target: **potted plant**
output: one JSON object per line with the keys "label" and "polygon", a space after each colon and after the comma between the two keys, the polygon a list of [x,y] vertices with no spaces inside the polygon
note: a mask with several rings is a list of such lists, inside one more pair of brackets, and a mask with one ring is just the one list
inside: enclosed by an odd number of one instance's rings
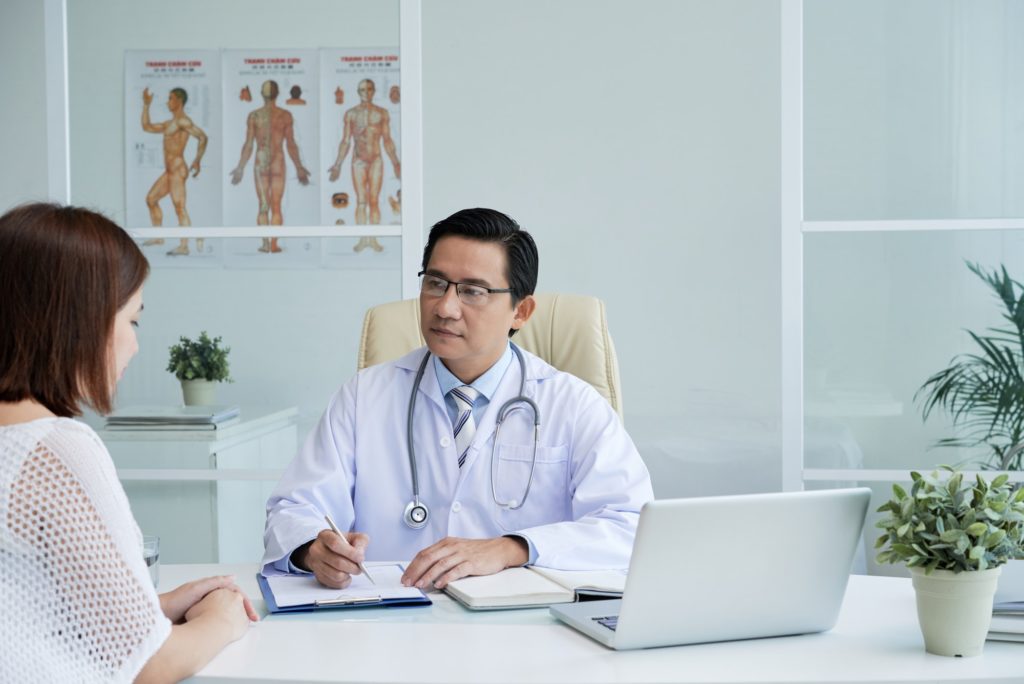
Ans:
{"label": "potted plant", "polygon": [[230,381],[228,358],[230,347],[221,347],[221,337],[210,338],[204,330],[195,341],[182,336],[178,344],[172,345],[169,350],[170,354],[167,370],[172,373],[181,381],[185,405],[211,405],[215,403],[215,382]]}
{"label": "potted plant", "polygon": [[1010,278],[1004,266],[998,271],[987,272],[980,265],[967,262],[967,267],[991,288],[1006,310],[1002,315],[1007,324],[1000,328],[990,328],[983,335],[967,330],[978,349],[973,353],[958,354],[951,361],[949,366],[928,378],[915,395],[915,400],[923,397],[922,416],[926,421],[933,410],[941,409],[950,415],[960,435],[939,440],[936,445],[951,447],[987,447],[982,466],[1001,470],[1019,470],[1024,468],[1024,285]]}
{"label": "potted plant", "polygon": [[972,484],[953,468],[942,466],[943,475],[938,470],[929,475],[911,472],[913,483],[909,494],[898,484],[893,485],[894,497],[880,507],[877,512],[890,514],[875,524],[886,532],[876,541],[875,548],[886,547],[876,556],[879,563],[905,563],[910,570],[916,595],[918,617],[928,652],[948,656],[973,656],[981,653],[991,619],[993,599],[1002,565],[1016,558],[1024,558],[1024,488],[1013,489],[1004,473],[990,483],[978,474]]}

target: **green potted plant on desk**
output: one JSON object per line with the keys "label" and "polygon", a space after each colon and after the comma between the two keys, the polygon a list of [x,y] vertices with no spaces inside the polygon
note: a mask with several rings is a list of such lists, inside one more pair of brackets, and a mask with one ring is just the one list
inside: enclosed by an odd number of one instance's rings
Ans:
{"label": "green potted plant on desk", "polygon": [[194,341],[182,335],[178,343],[169,348],[170,356],[167,370],[175,375],[181,383],[185,405],[211,405],[216,403],[216,382],[232,382],[229,372],[228,355],[231,347],[221,347],[221,337],[210,338],[205,330]]}
{"label": "green potted plant on desk", "polygon": [[913,483],[909,494],[898,484],[893,485],[894,497],[877,510],[890,515],[875,524],[886,532],[876,541],[875,548],[885,548],[876,556],[879,563],[905,563],[910,570],[915,591],[918,617],[928,652],[948,656],[973,656],[981,653],[991,620],[993,599],[1002,565],[1015,558],[1024,558],[1024,488],[1013,489],[1004,473],[989,483],[979,474],[972,483],[952,468],[943,465],[942,471],[927,475],[911,472]]}

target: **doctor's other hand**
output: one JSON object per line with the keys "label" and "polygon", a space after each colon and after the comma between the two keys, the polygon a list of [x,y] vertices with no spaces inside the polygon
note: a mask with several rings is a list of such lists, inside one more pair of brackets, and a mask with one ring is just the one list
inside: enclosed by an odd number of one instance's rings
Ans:
{"label": "doctor's other hand", "polygon": [[360,573],[359,563],[365,561],[365,551],[369,543],[369,537],[363,533],[351,532],[340,535],[326,528],[320,532],[315,540],[306,546],[298,549],[292,554],[292,562],[299,567],[312,572],[322,585],[336,589],[343,589],[351,583],[351,576]]}
{"label": "doctor's other hand", "polygon": [[494,574],[506,568],[524,565],[529,559],[528,545],[524,539],[517,537],[501,537],[485,539],[468,539],[448,537],[419,552],[409,565],[402,577],[402,585],[427,589],[431,584],[438,589],[442,589],[450,582],[463,577]]}
{"label": "doctor's other hand", "polygon": [[183,584],[172,590],[159,595],[162,610],[172,623],[179,624],[185,621],[185,616],[188,610],[213,591],[219,589],[228,589],[237,593],[243,598],[243,608],[250,621],[258,621],[259,617],[245,593],[235,583],[235,577],[231,575],[223,575],[204,578]]}

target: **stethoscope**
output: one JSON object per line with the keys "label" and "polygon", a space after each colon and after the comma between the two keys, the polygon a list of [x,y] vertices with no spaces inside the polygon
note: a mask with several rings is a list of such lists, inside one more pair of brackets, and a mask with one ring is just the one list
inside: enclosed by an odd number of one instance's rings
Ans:
{"label": "stethoscope", "polygon": [[[518,395],[505,402],[498,412],[495,433],[491,451],[491,494],[495,504],[508,510],[517,510],[523,506],[528,496],[532,482],[536,463],[540,424],[539,410],[535,402],[524,395],[526,368],[522,353],[515,344],[510,345],[517,358],[521,372],[521,377]],[[495,447],[498,443],[501,426],[506,417],[514,410],[526,410],[522,404],[526,404],[533,410],[534,436],[532,457],[528,480],[521,500],[499,501],[495,488],[495,473],[496,465],[494,457]],[[429,511],[426,505],[420,501],[418,476],[413,436],[413,422],[415,401],[419,387],[431,354],[427,350],[417,372],[410,397],[407,424],[407,443],[412,483],[413,498],[406,506],[403,517],[406,525],[413,529],[422,529],[428,523]]]}

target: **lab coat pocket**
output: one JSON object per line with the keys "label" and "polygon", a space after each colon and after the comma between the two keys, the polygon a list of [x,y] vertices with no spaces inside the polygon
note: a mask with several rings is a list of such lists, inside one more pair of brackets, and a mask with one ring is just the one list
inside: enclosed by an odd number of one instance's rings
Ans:
{"label": "lab coat pocket", "polygon": [[532,481],[526,493],[533,456],[533,445],[510,445],[498,447],[494,465],[494,491],[500,504],[523,505],[516,509],[500,505],[496,513],[499,527],[510,532],[536,526],[570,519],[570,494],[568,490],[568,462],[569,450],[567,446],[537,447],[536,463]]}

